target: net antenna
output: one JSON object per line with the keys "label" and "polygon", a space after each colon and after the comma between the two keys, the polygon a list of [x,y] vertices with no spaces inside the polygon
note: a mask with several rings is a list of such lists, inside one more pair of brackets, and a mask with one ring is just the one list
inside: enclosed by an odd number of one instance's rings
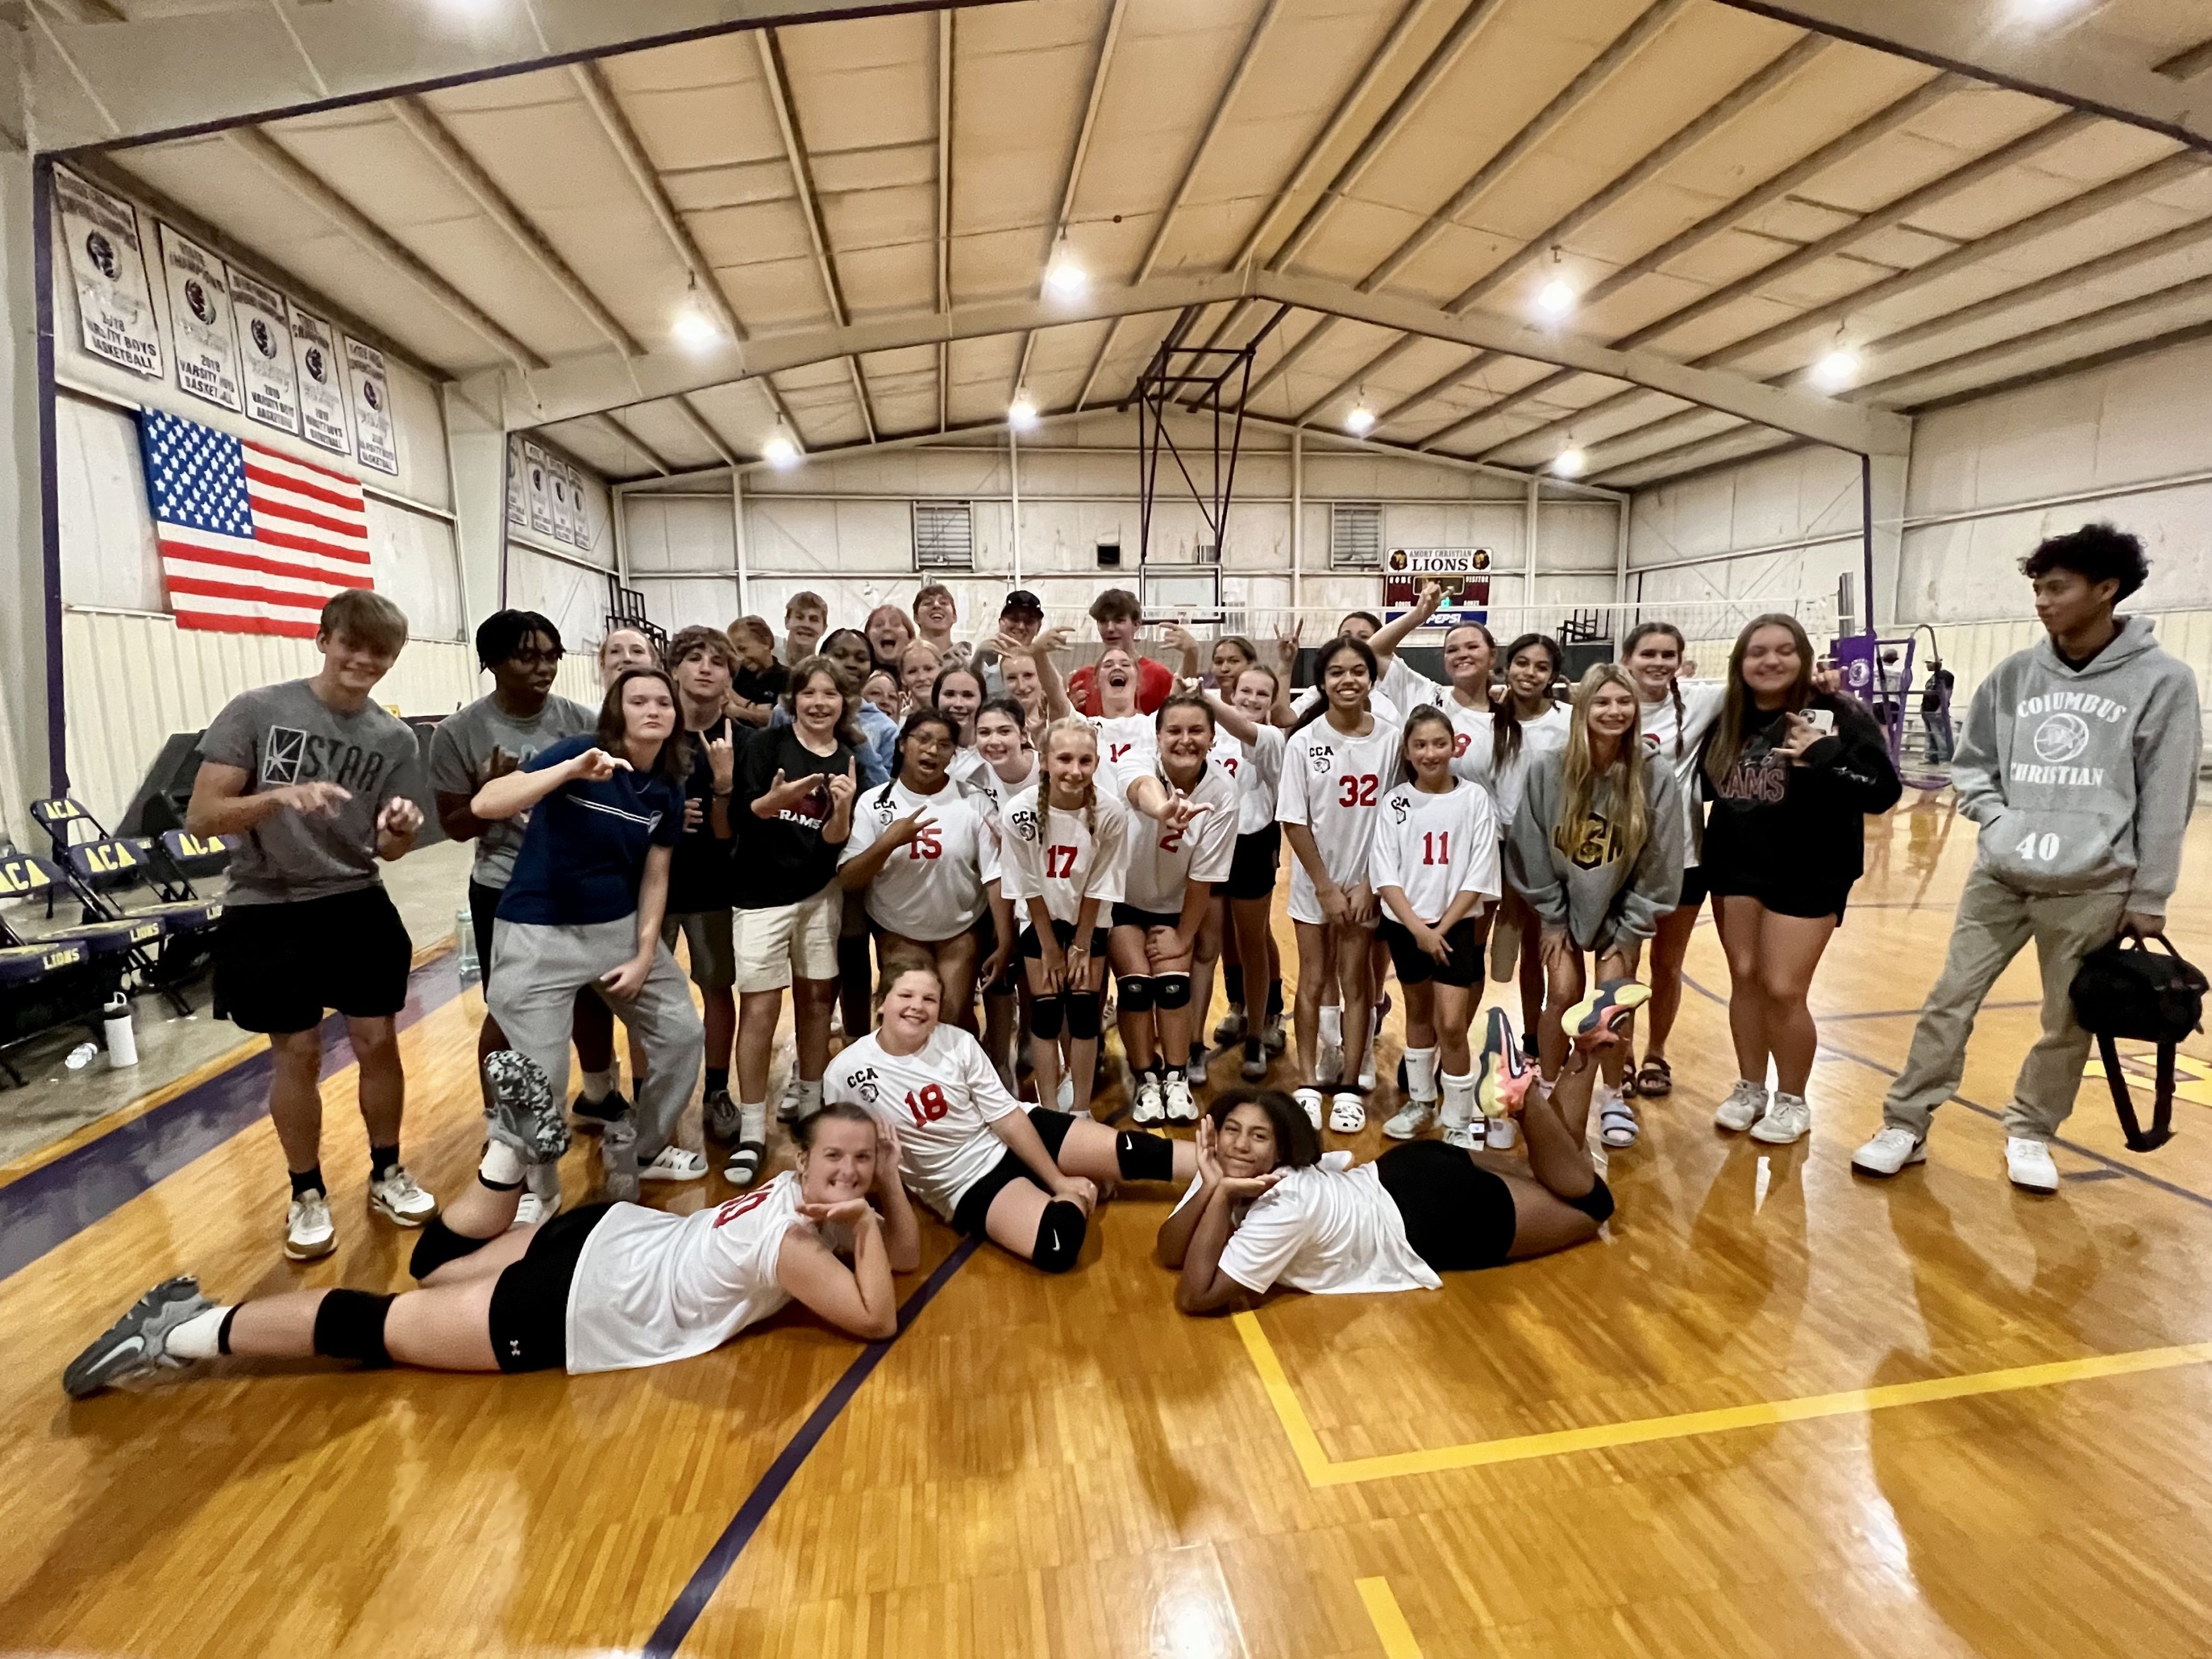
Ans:
{"label": "net antenna", "polygon": [[[1170,332],[1136,381],[1122,409],[1134,402],[1139,416],[1139,570],[1148,562],[1163,453],[1172,459],[1203,519],[1217,559],[1226,544],[1226,529],[1244,425],[1244,406],[1258,340],[1242,347],[1187,346],[1180,343],[1196,314],[1194,308]],[[1171,404],[1177,403],[1211,418],[1209,487],[1202,489],[1167,422]],[[1234,410],[1223,409],[1224,393],[1234,394]]]}

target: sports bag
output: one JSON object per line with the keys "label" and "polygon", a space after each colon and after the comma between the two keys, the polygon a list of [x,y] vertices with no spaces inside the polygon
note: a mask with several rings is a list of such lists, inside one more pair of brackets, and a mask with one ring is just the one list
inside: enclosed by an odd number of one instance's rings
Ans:
{"label": "sports bag", "polygon": [[[2162,933],[2154,936],[2166,954],[2154,954],[2141,939],[2121,937],[2085,956],[2069,989],[2077,1020],[2098,1039],[2101,1063],[2130,1150],[2139,1152],[2151,1152],[2170,1139],[2177,1043],[2202,1027],[2203,1003],[2209,987],[2205,975],[2182,958]],[[2122,1038],[2157,1043],[2157,1082],[2152,1127],[2146,1132],[2139,1122],[2121,1066],[2116,1040]]]}

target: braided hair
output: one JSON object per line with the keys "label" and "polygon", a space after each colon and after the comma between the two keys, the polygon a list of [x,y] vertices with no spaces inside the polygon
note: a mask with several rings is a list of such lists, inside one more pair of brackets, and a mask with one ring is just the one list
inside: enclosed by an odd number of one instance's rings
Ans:
{"label": "braided hair", "polygon": [[[1686,649],[1686,637],[1676,626],[1662,621],[1650,621],[1640,624],[1630,631],[1624,640],[1620,653],[1620,659],[1625,665],[1642,639],[1656,635],[1662,635],[1672,638],[1677,647],[1678,659]],[[1669,677],[1668,688],[1676,717],[1676,727],[1674,745],[1674,756],[1680,759],[1684,750],[1683,729],[1686,720],[1686,708],[1676,676]]]}

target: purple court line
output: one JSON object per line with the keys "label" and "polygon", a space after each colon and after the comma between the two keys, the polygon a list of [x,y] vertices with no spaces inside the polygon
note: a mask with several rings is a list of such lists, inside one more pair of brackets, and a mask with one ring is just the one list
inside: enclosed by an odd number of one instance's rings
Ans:
{"label": "purple court line", "polygon": [[827,1392],[762,1476],[641,1649],[639,1659],[672,1659],[712,1598],[811,1453],[898,1338],[973,1255],[981,1241],[964,1237],[898,1310],[898,1332],[890,1339],[869,1344]]}
{"label": "purple court line", "polygon": [[[264,1117],[273,1056],[265,1049],[0,1188],[0,1279],[6,1279]],[[396,1026],[404,1030],[460,994],[454,956],[449,951],[410,972],[408,1000],[397,1017]],[[343,1018],[332,1015],[321,1026],[325,1071],[351,1062],[352,1056]]]}

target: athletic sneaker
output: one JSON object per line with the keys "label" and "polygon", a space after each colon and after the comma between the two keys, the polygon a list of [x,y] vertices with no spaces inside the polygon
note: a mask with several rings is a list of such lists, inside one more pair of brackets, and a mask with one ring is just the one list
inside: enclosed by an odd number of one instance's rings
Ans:
{"label": "athletic sneaker", "polygon": [[1340,1090],[1333,1095],[1328,1117],[1328,1127],[1333,1132],[1347,1134],[1357,1133],[1365,1128],[1366,1118],[1364,1100],[1358,1093]]}
{"label": "athletic sneaker", "polygon": [[293,1197],[289,1208],[287,1231],[283,1247],[284,1255],[294,1261],[307,1261],[328,1255],[335,1248],[335,1231],[324,1193],[311,1189]]}
{"label": "athletic sneaker", "polygon": [[1394,1139],[1408,1140],[1418,1137],[1429,1124],[1437,1105],[1434,1101],[1407,1100],[1398,1111],[1385,1121],[1382,1129],[1385,1135]]}
{"label": "athletic sneaker", "polygon": [[556,1190],[543,1196],[526,1190],[520,1200],[515,1218],[509,1230],[550,1221],[562,1207],[562,1195]]}
{"label": "athletic sneaker", "polygon": [[595,1103],[588,1101],[580,1095],[574,1103],[572,1109],[578,1127],[595,1132],[609,1122],[623,1118],[629,1114],[631,1103],[618,1089],[614,1089]]}
{"label": "athletic sneaker", "polygon": [[686,1182],[704,1179],[709,1167],[702,1154],[671,1143],[650,1160],[641,1164],[638,1171],[638,1180],[653,1182]]}
{"label": "athletic sneaker", "polygon": [[1533,1063],[1516,1041],[1510,1017],[1503,1007],[1494,1006],[1488,1012],[1486,1041],[1478,1061],[1476,1097],[1485,1118],[1507,1121],[1518,1111],[1526,1091],[1536,1073]]}
{"label": "athletic sneaker", "polygon": [[1301,1087],[1293,1091],[1293,1098],[1308,1117],[1314,1129],[1317,1131],[1321,1128],[1322,1121],[1323,1098],[1320,1089],[1310,1087]]}
{"label": "athletic sneaker", "polygon": [[404,1166],[395,1165],[380,1179],[372,1179],[368,1190],[368,1200],[371,1209],[399,1226],[419,1227],[440,1213],[436,1199],[422,1189]]}
{"label": "athletic sneaker", "polygon": [[1725,1131],[1740,1133],[1750,1128],[1768,1109],[1768,1094],[1765,1084],[1740,1079],[1735,1085],[1730,1093],[1716,1109],[1713,1121],[1716,1127]]}
{"label": "athletic sneaker", "polygon": [[1617,1030],[1620,1022],[1650,999],[1650,988],[1632,977],[1602,981],[1565,1014],[1562,1028],[1570,1039]]}
{"label": "athletic sneaker", "polygon": [[162,1369],[180,1369],[192,1362],[167,1355],[166,1338],[179,1326],[215,1305],[201,1295],[196,1278],[183,1276],[163,1281],[143,1295],[108,1330],[81,1352],[65,1369],[62,1383],[69,1396],[81,1400],[123,1380]]}
{"label": "athletic sneaker", "polygon": [[1063,1073],[1060,1079],[1055,1097],[1055,1104],[1058,1109],[1065,1113],[1073,1113],[1074,1100],[1072,1075]]}
{"label": "athletic sneaker", "polygon": [[1908,1165],[1926,1162],[1925,1139],[1914,1134],[1911,1130],[1894,1125],[1886,1125],[1853,1154],[1851,1167],[1857,1173],[1886,1177],[1894,1176]]}
{"label": "athletic sneaker", "polygon": [[795,1121],[799,1115],[801,1106],[800,1085],[795,1064],[777,1108],[777,1116],[780,1121],[788,1124]]}
{"label": "athletic sneaker", "polygon": [[1184,1069],[1190,1081],[1194,1085],[1202,1081],[1206,1076],[1210,1053],[1205,1044],[1194,1041],[1190,1046],[1188,1064]]}
{"label": "athletic sneaker", "polygon": [[1378,1075],[1376,1058],[1370,1041],[1370,1046],[1364,1057],[1358,1078],[1358,1084],[1362,1090],[1371,1091],[1377,1085]]}
{"label": "athletic sneaker", "polygon": [[1164,1089],[1160,1079],[1150,1071],[1136,1074],[1131,1093],[1131,1120],[1143,1126],[1164,1121],[1165,1115]]}
{"label": "athletic sneaker", "polygon": [[2020,1136],[2008,1136],[2006,1144],[2007,1176],[2014,1187],[2045,1194],[2057,1192],[2059,1176],[2046,1142]]}
{"label": "athletic sneaker", "polygon": [[1281,1012],[1277,1011],[1267,1015],[1262,1028],[1261,1041],[1266,1052],[1271,1056],[1279,1055],[1285,1052],[1289,1042]]}
{"label": "athletic sneaker", "polygon": [[1323,1042],[1318,1047],[1316,1070],[1316,1081],[1325,1087],[1334,1085],[1342,1079],[1345,1054],[1340,1044]]}
{"label": "athletic sneaker", "polygon": [[1442,1138],[1443,1144],[1465,1151],[1483,1151],[1486,1147],[1486,1119],[1477,1116],[1464,1123],[1448,1124],[1443,1130]]}
{"label": "athletic sneaker", "polygon": [[1215,1046],[1224,1046],[1243,1040],[1246,1035],[1244,1013],[1241,1008],[1231,1006],[1212,1032],[1212,1039]]}
{"label": "athletic sneaker", "polygon": [[738,1138],[740,1126],[740,1116],[738,1106],[726,1090],[720,1089],[706,1093],[702,1102],[702,1121],[707,1133],[713,1138],[732,1145]]}
{"label": "athletic sneaker", "polygon": [[1795,1143],[1809,1133],[1811,1116],[1808,1103],[1802,1097],[1778,1091],[1765,1115],[1749,1129],[1751,1139],[1771,1146],[1784,1146]]}
{"label": "athletic sneaker", "polygon": [[496,1051],[484,1059],[483,1070],[490,1087],[490,1100],[485,1108],[490,1138],[516,1151],[526,1164],[551,1163],[568,1151],[572,1139],[564,1116],[554,1098],[550,1081],[542,1067],[525,1054],[510,1049]]}
{"label": "athletic sneaker", "polygon": [[1170,1072],[1166,1078],[1164,1089],[1166,1116],[1170,1122],[1192,1123],[1197,1121],[1199,1113],[1192,1095],[1188,1080],[1182,1073]]}
{"label": "athletic sneaker", "polygon": [[1269,1066],[1261,1036],[1248,1036],[1243,1042],[1243,1054],[1240,1067],[1240,1075],[1245,1081],[1258,1081],[1265,1079]]}

